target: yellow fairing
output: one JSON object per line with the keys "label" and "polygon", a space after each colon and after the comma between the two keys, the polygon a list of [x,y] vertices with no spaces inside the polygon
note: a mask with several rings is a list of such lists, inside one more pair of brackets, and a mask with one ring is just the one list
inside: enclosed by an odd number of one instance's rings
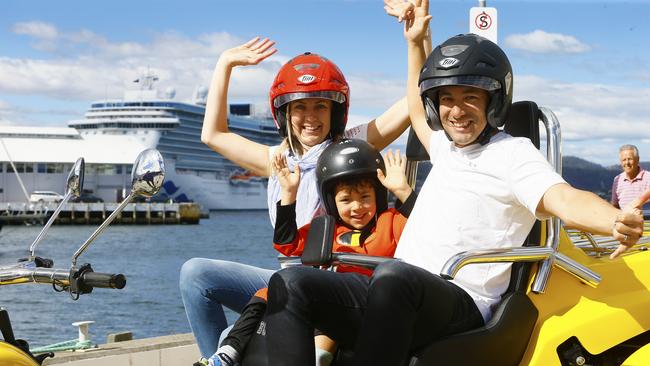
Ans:
{"label": "yellow fairing", "polygon": [[18,348],[8,343],[0,341],[0,366],[38,366],[38,363],[35,361],[28,355],[24,352]]}
{"label": "yellow fairing", "polygon": [[650,345],[647,345],[639,349],[623,362],[620,366],[645,366],[650,365]]}
{"label": "yellow fairing", "polygon": [[[611,260],[606,256],[599,258],[590,257],[574,246],[563,230],[560,241],[560,252],[585,265],[601,275],[602,281],[596,289],[586,285],[559,268],[554,267],[545,294],[528,294],[539,311],[539,317],[521,365],[534,365],[545,366],[560,365],[556,347],[574,335],[588,352],[595,355],[613,347],[622,342],[650,329],[650,251],[635,251],[615,260]],[[650,365],[650,361],[643,364]]]}

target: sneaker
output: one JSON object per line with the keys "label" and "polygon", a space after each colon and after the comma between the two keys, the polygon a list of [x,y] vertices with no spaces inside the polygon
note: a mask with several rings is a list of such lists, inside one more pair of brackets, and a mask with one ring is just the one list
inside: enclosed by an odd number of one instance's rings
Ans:
{"label": "sneaker", "polygon": [[234,363],[231,358],[227,355],[223,353],[217,353],[219,354],[215,354],[207,360],[208,362],[207,366],[234,366]]}

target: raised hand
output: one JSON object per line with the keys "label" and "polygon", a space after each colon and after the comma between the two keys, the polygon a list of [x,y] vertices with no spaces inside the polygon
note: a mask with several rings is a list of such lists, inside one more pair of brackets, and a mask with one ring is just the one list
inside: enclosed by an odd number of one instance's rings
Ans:
{"label": "raised hand", "polygon": [[256,65],[265,59],[277,52],[277,49],[273,48],[275,42],[268,39],[269,38],[260,39],[260,37],[255,37],[244,44],[227,50],[221,55],[221,58],[226,60],[231,66],[241,66]]}
{"label": "raised hand", "polygon": [[412,19],[414,16],[414,11],[415,7],[420,5],[421,0],[384,0],[384,8],[387,14],[391,16],[397,17],[400,23],[406,19]]}
{"label": "raised hand", "polygon": [[279,184],[282,188],[283,192],[289,192],[294,193],[297,191],[300,181],[300,169],[298,165],[295,166],[293,172],[291,172],[287,164],[286,157],[282,154],[276,154],[272,160],[272,166],[274,174],[277,176]]}
{"label": "raised hand", "polygon": [[387,153],[383,156],[386,169],[386,175],[379,169],[377,169],[377,176],[382,185],[383,185],[397,197],[400,201],[404,202],[412,192],[412,190],[408,183],[405,173],[406,167],[406,158],[400,154],[400,149],[396,150],[395,155],[390,148]]}
{"label": "raised hand", "polygon": [[610,259],[616,258],[638,242],[643,233],[643,225],[644,225],[642,209],[643,205],[650,199],[650,189],[648,189],[640,196],[632,202],[619,213],[613,226],[612,233],[614,238],[620,242],[618,248],[610,255]]}
{"label": "raised hand", "polygon": [[413,12],[413,17],[409,18],[405,18],[404,29],[404,37],[410,41],[422,41],[427,33],[429,26],[429,21],[433,18],[429,14],[429,0],[421,0],[420,4],[414,7]]}

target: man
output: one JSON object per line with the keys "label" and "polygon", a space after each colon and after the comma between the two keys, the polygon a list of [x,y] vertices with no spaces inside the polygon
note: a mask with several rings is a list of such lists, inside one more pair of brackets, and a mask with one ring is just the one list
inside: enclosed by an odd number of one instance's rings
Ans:
{"label": "man", "polygon": [[433,167],[423,186],[395,253],[403,261],[392,261],[379,265],[370,280],[351,274],[340,274],[305,268],[293,268],[276,273],[271,279],[267,315],[267,331],[284,337],[269,337],[269,363],[276,366],[313,364],[313,346],[311,335],[315,327],[355,352],[352,365],[400,365],[412,351],[442,337],[481,326],[490,319],[492,310],[507,287],[510,275],[510,264],[482,264],[465,267],[453,281],[444,280],[438,274],[445,260],[460,251],[485,248],[520,246],[536,219],[557,215],[569,226],[605,235],[612,235],[622,243],[617,255],[638,240],[642,233],[643,220],[638,209],[632,207],[622,212],[591,193],[573,188],[557,175],[528,139],[511,137],[497,129],[506,121],[512,98],[512,69],[506,56],[496,44],[475,35],[454,36],[436,48],[425,62],[422,38],[428,26],[428,0],[414,10],[415,17],[407,20],[404,32],[409,52],[408,96],[410,117],[418,137],[429,153]]}
{"label": "man", "polygon": [[612,205],[618,208],[622,208],[627,206],[644,192],[650,188],[650,173],[639,166],[639,154],[636,146],[627,144],[620,147],[619,152],[619,159],[623,172],[614,178],[612,188],[612,197],[611,201]]}

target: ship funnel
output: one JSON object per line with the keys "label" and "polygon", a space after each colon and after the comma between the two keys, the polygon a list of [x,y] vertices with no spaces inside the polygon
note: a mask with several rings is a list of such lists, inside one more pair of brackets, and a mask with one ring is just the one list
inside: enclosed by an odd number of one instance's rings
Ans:
{"label": "ship funnel", "polygon": [[208,88],[201,86],[196,89],[194,97],[194,103],[197,104],[205,105],[207,102]]}

